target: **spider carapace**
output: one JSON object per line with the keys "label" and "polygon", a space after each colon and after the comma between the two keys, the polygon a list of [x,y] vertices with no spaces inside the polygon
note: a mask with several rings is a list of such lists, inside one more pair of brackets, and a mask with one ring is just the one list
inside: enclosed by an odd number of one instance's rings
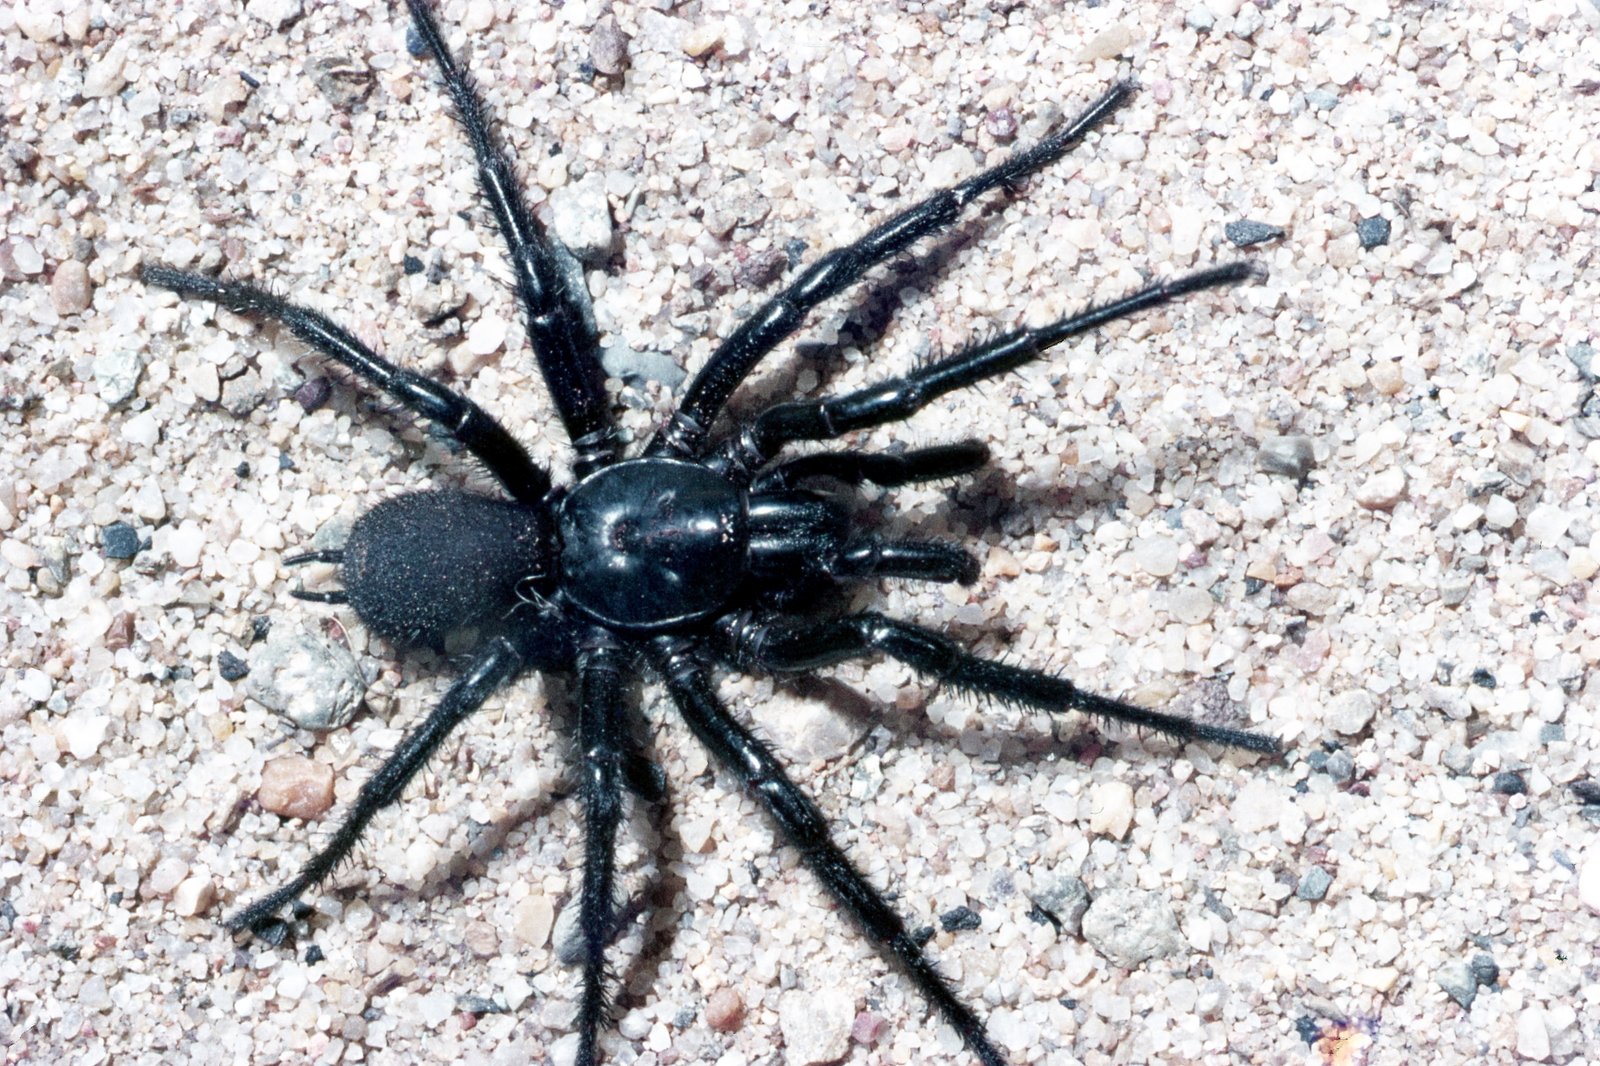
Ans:
{"label": "spider carapace", "polygon": [[764,805],[780,832],[864,933],[894,960],[985,1066],[1004,1063],[977,1014],[957,996],[880,888],[870,884],[833,840],[822,813],[791,779],[767,744],[724,707],[713,688],[713,666],[773,672],[806,671],[869,655],[893,656],[927,677],[980,697],[1054,713],[1074,710],[1174,736],[1266,753],[1279,750],[1274,738],[1152,710],[1086,691],[1053,674],[978,658],[933,630],[877,613],[831,614],[818,607],[839,584],[887,577],[972,583],[979,572],[972,554],[951,543],[882,538],[861,524],[848,499],[852,485],[892,486],[968,475],[986,462],[986,446],[971,440],[889,454],[851,447],[783,457],[793,442],[825,442],[908,417],[941,396],[1035,360],[1051,346],[1127,314],[1257,276],[1252,264],[1230,262],[1164,281],[1044,327],[1014,331],[859,391],[779,404],[724,432],[716,425],[727,400],[758,363],[801,325],[807,313],[919,239],[949,226],[986,191],[1015,184],[1065,155],[1128,100],[1133,86],[1121,82],[1039,144],[931,196],[812,263],[721,343],[642,455],[622,456],[584,295],[568,284],[557,250],[530,213],[476,86],[446,44],[429,0],[407,0],[414,26],[437,66],[475,155],[481,193],[505,241],[533,352],[575,452],[573,484],[559,487],[506,428],[470,400],[432,379],[389,363],[328,317],[257,287],[148,263],[144,282],[280,326],[450,436],[499,481],[501,497],[450,490],[405,494],[374,507],[355,524],[345,546],[288,559],[338,563],[344,590],[299,596],[350,605],[366,626],[399,646],[441,643],[448,632],[471,628],[479,638],[461,675],[369,780],[331,839],[291,881],[227,919],[231,930],[282,936],[281,910],[321,882],[455,729],[495,691],[528,670],[564,672],[575,678],[586,852],[579,911],[582,950],[577,1063],[594,1066],[607,1005],[605,953],[617,930],[615,845],[628,791],[649,802],[663,798],[662,777],[630,730],[627,701],[641,669],[658,679],[696,738]]}

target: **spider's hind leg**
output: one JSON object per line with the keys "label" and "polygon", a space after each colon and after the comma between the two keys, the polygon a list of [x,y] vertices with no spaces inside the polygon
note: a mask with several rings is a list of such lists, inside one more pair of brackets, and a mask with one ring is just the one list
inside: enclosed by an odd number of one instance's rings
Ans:
{"label": "spider's hind leg", "polygon": [[983,1066],[1007,1066],[1004,1058],[990,1040],[979,1017],[962,1001],[924,952],[922,944],[882,892],[860,873],[831,835],[826,818],[811,799],[794,783],[770,749],[732,716],[717,697],[707,671],[682,640],[661,637],[654,648],[655,666],[695,737],[764,805],[788,844],[796,849],[810,870],[880,949],[893,956],[927,1001],[944,1017]]}
{"label": "spider's hind leg", "polygon": [[975,656],[937,632],[874,612],[818,621],[754,621],[731,616],[719,626],[731,656],[741,664],[777,672],[815,669],[876,652],[898,660],[924,675],[968,692],[1055,714],[1072,710],[1162,733],[1183,741],[1204,741],[1266,754],[1281,752],[1280,742],[1272,736],[1198,722],[1086,691],[1064,678]]}

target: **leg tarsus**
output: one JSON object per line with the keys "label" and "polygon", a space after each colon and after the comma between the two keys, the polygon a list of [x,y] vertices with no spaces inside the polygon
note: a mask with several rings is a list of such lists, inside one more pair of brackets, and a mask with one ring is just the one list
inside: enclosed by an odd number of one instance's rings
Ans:
{"label": "leg tarsus", "polygon": [[760,475],[754,486],[755,492],[769,492],[790,489],[809,478],[829,478],[854,485],[868,483],[888,487],[952,478],[973,472],[986,464],[989,458],[989,447],[975,439],[910,450],[898,454],[877,453],[854,450],[815,453],[787,461]]}

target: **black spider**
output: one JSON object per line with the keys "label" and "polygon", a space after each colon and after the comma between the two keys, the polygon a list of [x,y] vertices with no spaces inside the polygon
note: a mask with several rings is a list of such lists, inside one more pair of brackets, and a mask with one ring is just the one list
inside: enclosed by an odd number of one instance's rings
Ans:
{"label": "black spider", "polygon": [[846,496],[814,488],[817,480],[893,486],[970,474],[986,461],[986,447],[972,440],[893,455],[847,449],[778,460],[791,442],[828,440],[908,417],[938,397],[1020,366],[1065,339],[1139,310],[1256,276],[1248,263],[1221,265],[1160,283],[1040,329],[1022,329],[857,392],[773,406],[724,435],[712,432],[726,401],[762,358],[798,328],[807,312],[923,237],[952,224],[968,204],[996,187],[1009,187],[1063,156],[1128,100],[1133,87],[1120,83],[1044,142],[902,212],[853,243],[823,256],[734,331],[691,382],[678,408],[640,455],[622,458],[583,293],[568,286],[554,247],[530,214],[473,81],[447,48],[428,0],[407,0],[417,32],[439,66],[477,161],[481,191],[505,240],[532,347],[576,454],[573,485],[558,486],[506,429],[471,401],[426,377],[391,364],[327,318],[254,286],[147,264],[144,282],[285,326],[299,339],[441,428],[498,478],[508,499],[449,489],[403,495],[376,506],[354,525],[345,548],[288,559],[339,563],[345,591],[301,596],[350,604],[366,626],[397,645],[439,644],[450,631],[474,628],[481,637],[463,674],[361,790],[353,811],[295,879],[226,920],[229,929],[283,935],[277,913],[324,879],[351,851],[374,814],[394,801],[457,725],[523,670],[568,672],[576,677],[586,847],[579,917],[583,949],[578,1064],[592,1066],[606,1005],[604,951],[616,930],[614,850],[626,788],[647,801],[661,799],[665,785],[625,725],[630,680],[642,666],[659,678],[695,736],[764,803],[783,835],[864,931],[889,953],[986,1066],[1004,1063],[976,1014],[961,1002],[881,891],[867,882],[831,838],[821,812],[791,780],[769,748],[723,707],[715,694],[708,659],[766,671],[807,671],[875,653],[896,658],[928,677],[973,694],[1049,712],[1075,710],[1175,736],[1268,753],[1280,747],[1271,737],[1183,719],[1088,692],[1057,676],[976,658],[936,632],[875,613],[838,616],[811,609],[841,582],[887,577],[971,583],[979,572],[973,555],[952,544],[884,539],[860,529]]}

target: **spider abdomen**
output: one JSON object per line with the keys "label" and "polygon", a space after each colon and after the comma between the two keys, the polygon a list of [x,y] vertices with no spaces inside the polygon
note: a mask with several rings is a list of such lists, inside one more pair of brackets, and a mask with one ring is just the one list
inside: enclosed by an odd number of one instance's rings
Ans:
{"label": "spider abdomen", "polygon": [[356,522],[344,549],[341,573],[348,601],[367,627],[398,644],[440,645],[447,633],[463,627],[491,625],[506,618],[519,602],[519,586],[545,578],[552,567],[549,522],[541,512],[526,505],[455,490],[410,493],[380,503]]}
{"label": "spider abdomen", "polygon": [[566,601],[581,613],[609,627],[640,632],[660,630],[709,616],[728,604],[747,574],[748,539],[746,497],[741,489],[698,464],[663,458],[640,458],[603,468],[579,482],[564,499],[559,513],[561,592]]}

